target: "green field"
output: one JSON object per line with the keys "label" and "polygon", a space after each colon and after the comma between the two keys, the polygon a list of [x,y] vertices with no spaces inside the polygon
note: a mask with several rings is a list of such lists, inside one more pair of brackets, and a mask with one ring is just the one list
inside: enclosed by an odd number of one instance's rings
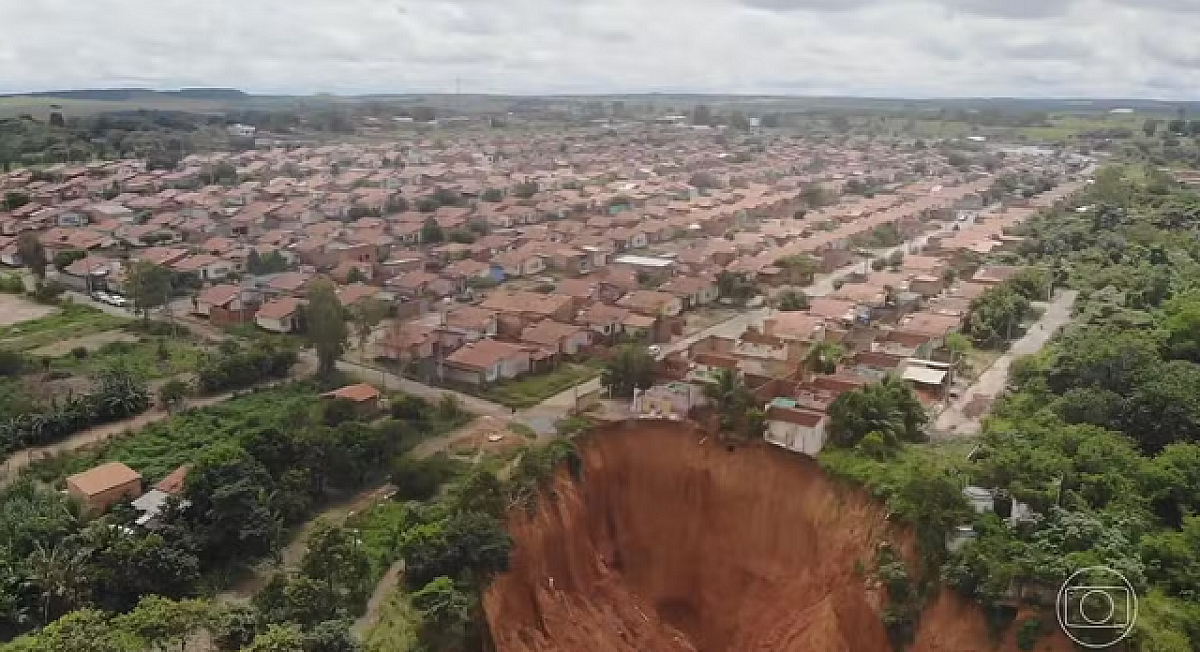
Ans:
{"label": "green field", "polygon": [[58,342],[113,329],[129,323],[129,320],[86,306],[68,303],[58,312],[36,319],[17,324],[0,327],[0,345],[10,350],[25,351]]}
{"label": "green field", "polygon": [[204,353],[202,348],[180,340],[161,340],[144,339],[138,342],[114,342],[101,346],[98,350],[83,357],[70,354],[56,358],[51,363],[51,370],[66,371],[76,374],[89,375],[118,363],[122,364],[137,376],[146,379],[164,378],[195,370]]}

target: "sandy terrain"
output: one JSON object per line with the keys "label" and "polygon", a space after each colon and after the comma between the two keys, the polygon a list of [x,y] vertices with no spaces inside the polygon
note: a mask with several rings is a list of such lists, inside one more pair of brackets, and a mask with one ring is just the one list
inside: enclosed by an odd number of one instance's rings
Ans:
{"label": "sandy terrain", "polygon": [[20,323],[40,318],[55,312],[56,308],[35,303],[14,295],[0,293],[0,326],[6,326]]}

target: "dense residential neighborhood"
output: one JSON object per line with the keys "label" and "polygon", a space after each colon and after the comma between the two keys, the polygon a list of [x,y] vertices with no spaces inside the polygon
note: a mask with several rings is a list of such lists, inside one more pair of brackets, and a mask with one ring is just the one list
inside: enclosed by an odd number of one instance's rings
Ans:
{"label": "dense residential neighborhood", "polygon": [[[32,230],[51,259],[66,261],[49,275],[63,287],[98,298],[134,299],[128,271],[140,261],[165,269],[172,278],[171,314],[224,327],[245,323],[278,335],[302,332],[307,289],[315,279],[331,279],[347,312],[369,302],[385,313],[364,338],[359,358],[435,384],[481,386],[550,371],[563,361],[583,359],[623,342],[666,343],[685,335],[693,312],[728,309],[758,295],[769,302],[789,288],[806,289],[814,277],[862,263],[868,274],[839,285],[808,309],[831,328],[847,317],[892,325],[857,348],[909,356],[938,346],[963,317],[976,289],[995,282],[980,269],[973,278],[950,278],[958,257],[1004,250],[1016,241],[1006,234],[1030,215],[1078,186],[1066,185],[1041,195],[1003,190],[1000,178],[1067,179],[1081,164],[1038,150],[1013,150],[967,166],[921,144],[841,146],[796,138],[723,146],[706,133],[662,128],[652,146],[640,133],[584,133],[432,143],[428,141],[274,149],[187,156],[176,170],[151,170],[132,160],[11,172],[0,178],[0,193],[23,200],[0,214],[0,260],[21,265],[18,236]],[[873,252],[916,241],[887,270],[869,269]],[[784,319],[759,335],[812,343]],[[835,328],[826,334],[834,342],[845,336]],[[721,344],[700,342],[714,356]]]}

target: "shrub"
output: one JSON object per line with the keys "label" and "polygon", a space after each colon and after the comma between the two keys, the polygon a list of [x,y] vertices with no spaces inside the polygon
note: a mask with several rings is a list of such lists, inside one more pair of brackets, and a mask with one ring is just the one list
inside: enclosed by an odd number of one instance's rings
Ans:
{"label": "shrub", "polygon": [[29,367],[29,360],[21,354],[13,351],[5,350],[0,350],[0,376],[11,376],[20,374]]}
{"label": "shrub", "polygon": [[393,418],[410,421],[421,421],[425,419],[430,404],[423,397],[408,394],[404,394],[390,398],[390,411]]}
{"label": "shrub", "polygon": [[1021,625],[1017,633],[1017,641],[1019,649],[1027,651],[1033,649],[1038,639],[1042,634],[1042,623],[1040,619],[1031,617],[1024,620]]}
{"label": "shrub", "polygon": [[87,348],[83,346],[77,346],[72,348],[70,352],[71,356],[77,359],[81,360],[87,358],[89,354],[89,352]]}
{"label": "shrub", "polygon": [[11,294],[24,294],[25,290],[25,286],[23,281],[18,275],[4,275],[0,277],[0,292]]}
{"label": "shrub", "polygon": [[425,501],[433,497],[443,485],[453,479],[465,466],[461,463],[453,460],[443,452],[422,460],[418,460],[405,457],[397,461],[392,470],[392,483],[397,489],[397,497],[403,500]]}
{"label": "shrub", "polygon": [[260,343],[248,351],[229,355],[207,357],[197,369],[197,384],[201,393],[210,394],[229,390],[246,388],[268,379],[285,377],[298,360],[296,352],[290,349],[278,349],[267,343]]}
{"label": "shrub", "polygon": [[40,303],[51,305],[57,305],[62,294],[64,293],[65,289],[60,283],[49,281],[40,284],[32,294],[34,300]]}

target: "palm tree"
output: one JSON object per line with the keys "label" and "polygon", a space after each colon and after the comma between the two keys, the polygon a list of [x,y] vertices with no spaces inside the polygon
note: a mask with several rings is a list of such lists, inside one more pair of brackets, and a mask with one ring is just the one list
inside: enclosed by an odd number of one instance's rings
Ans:
{"label": "palm tree", "polygon": [[745,441],[762,435],[764,427],[764,415],[757,402],[757,398],[734,371],[722,368],[715,373],[711,382],[705,385],[704,394],[719,414],[719,424],[721,432],[727,432]]}
{"label": "palm tree", "polygon": [[78,604],[83,585],[82,573],[85,559],[84,551],[70,548],[60,543],[47,548],[39,541],[26,563],[31,582],[38,588],[42,601],[42,623],[51,623],[52,608],[57,604],[64,613]]}

